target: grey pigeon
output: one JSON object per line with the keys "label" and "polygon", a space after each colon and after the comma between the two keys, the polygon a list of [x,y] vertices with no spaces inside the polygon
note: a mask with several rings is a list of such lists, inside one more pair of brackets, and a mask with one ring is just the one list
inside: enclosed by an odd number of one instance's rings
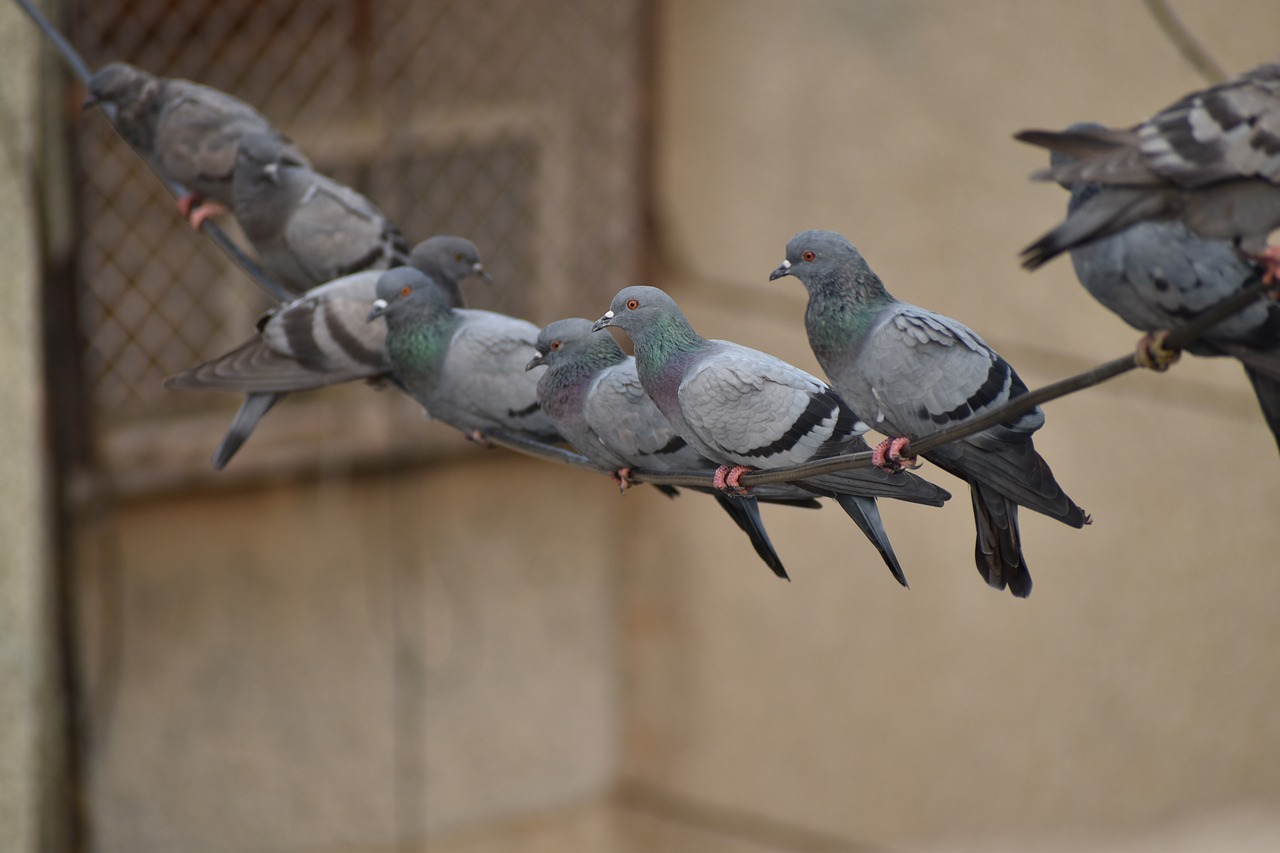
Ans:
{"label": "grey pigeon", "polygon": [[[610,335],[593,333],[591,320],[572,318],[553,322],[540,332],[536,344],[537,353],[525,368],[545,367],[538,380],[538,401],[563,438],[593,463],[611,471],[614,478],[625,490],[631,470],[637,467],[655,471],[697,472],[716,468],[714,463],[700,456],[679,436],[643,390],[632,357],[626,355]],[[766,532],[755,497],[729,495],[709,489],[721,507],[748,536],[759,557],[781,578],[789,577]],[[798,491],[790,502],[807,507],[818,506],[812,496]],[[679,491],[670,486],[657,486],[663,493],[674,497]]]}
{"label": "grey pigeon", "polygon": [[384,270],[408,262],[409,245],[397,227],[366,196],[305,166],[288,162],[281,139],[271,134],[255,133],[242,137],[236,158],[232,211],[267,272],[288,290],[296,295],[334,279],[365,270]]}
{"label": "grey pigeon", "polygon": [[[869,449],[860,436],[867,427],[823,381],[771,355],[732,342],[705,339],[694,331],[674,301],[658,288],[640,286],[625,288],[616,295],[609,310],[593,328],[617,327],[630,336],[634,344],[637,372],[644,389],[677,432],[696,452],[720,465],[715,478],[716,486],[733,492],[742,473],[756,467],[780,467]],[[813,487],[815,493],[833,496],[870,539],[900,583],[907,585],[880,518],[876,495],[939,506],[950,495],[916,476],[900,479],[873,469],[844,471],[839,488]],[[805,483],[834,482],[822,478]]]}
{"label": "grey pigeon", "polygon": [[[805,323],[811,347],[836,389],[856,410],[871,415],[874,428],[897,439],[876,449],[878,457],[886,445],[892,454],[903,449],[901,437],[919,438],[999,406],[1028,391],[1011,366],[970,329],[952,319],[894,299],[849,240],[831,231],[802,231],[787,242],[786,259],[769,277],[797,276],[810,294]],[[1031,591],[1032,582],[1021,548],[1016,507],[1025,506],[1077,528],[1088,522],[1088,516],[1061,490],[1049,468],[1033,447],[1032,434],[1044,424],[1043,412],[1037,408],[925,454],[926,459],[969,483],[977,531],[976,562],[987,584],[1025,598]]]}
{"label": "grey pigeon", "polygon": [[544,442],[560,441],[559,433],[537,402],[537,377],[525,369],[540,330],[528,322],[494,312],[457,308],[427,276],[412,267],[401,267],[383,273],[377,282],[376,299],[367,319],[384,318],[387,330],[386,351],[390,360],[393,381],[424,407],[429,416],[456,428],[476,441],[483,441],[483,431],[494,428],[517,432]]}
{"label": "grey pigeon", "polygon": [[[245,391],[247,398],[213,457],[213,468],[221,470],[248,438],[263,415],[286,394],[359,379],[374,380],[390,373],[390,363],[385,350],[386,325],[366,321],[374,300],[379,271],[366,271],[334,280],[268,312],[258,322],[258,334],[230,352],[167,379],[166,386],[191,390]],[[474,243],[464,238],[439,234],[419,243],[409,255],[409,264],[431,278],[452,307],[464,305],[459,283],[473,275],[489,280]]]}
{"label": "grey pigeon", "polygon": [[[1155,221],[1136,224],[1122,232],[1070,249],[1070,255],[1077,277],[1091,295],[1135,329],[1152,334],[1190,322],[1251,283],[1259,273],[1256,267],[1237,253],[1230,242],[1203,237],[1178,221]],[[1206,356],[1232,356],[1242,361],[1266,420],[1280,447],[1280,305],[1270,299],[1261,299],[1218,324],[1188,348],[1194,354]],[[1097,183],[1078,183],[1070,188],[1069,216],[1093,199],[1115,191]],[[1066,155],[1053,154],[1054,164],[1066,163]],[[1081,125],[1080,130],[1099,126]]]}
{"label": "grey pigeon", "polygon": [[304,155],[249,104],[216,89],[186,80],[159,77],[121,61],[104,66],[89,79],[90,104],[109,105],[115,110],[114,122],[124,138],[166,178],[184,186],[190,193],[180,201],[180,207],[197,228],[203,218],[219,211],[216,206],[203,207],[206,199],[228,210],[233,203],[232,184],[239,141],[248,133],[265,133],[281,141],[287,161],[307,165]]}
{"label": "grey pigeon", "polygon": [[1280,63],[1264,64],[1223,83],[1189,94],[1131,129],[1079,129],[1060,132],[1029,130],[1016,134],[1017,139],[1074,157],[1036,176],[1069,185],[1094,182],[1115,188],[1080,205],[1065,221],[1022,251],[1024,266],[1034,269],[1062,252],[1119,231],[1143,220],[1176,219],[1203,236],[1232,241],[1243,253],[1267,265],[1269,281],[1280,267],[1280,251],[1265,246],[1269,233],[1280,225]]}

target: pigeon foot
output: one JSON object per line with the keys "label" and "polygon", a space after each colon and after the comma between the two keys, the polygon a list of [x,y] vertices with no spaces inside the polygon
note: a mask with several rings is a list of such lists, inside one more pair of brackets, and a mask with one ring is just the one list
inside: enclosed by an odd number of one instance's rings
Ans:
{"label": "pigeon foot", "polygon": [[922,463],[918,459],[910,450],[910,443],[908,438],[903,436],[886,439],[874,447],[872,461],[873,465],[891,473],[897,473],[907,469],[914,469],[920,467]]}
{"label": "pigeon foot", "polygon": [[633,485],[631,480],[632,468],[628,467],[624,467],[610,473],[610,476],[618,486],[621,494],[625,495],[628,488]]}
{"label": "pigeon foot", "polygon": [[713,476],[713,486],[719,491],[738,496],[747,496],[750,490],[740,484],[740,479],[743,474],[750,473],[753,469],[747,466],[738,465],[732,466],[726,466],[722,465],[717,468]]}
{"label": "pigeon foot", "polygon": [[1264,272],[1262,280],[1264,284],[1269,286],[1271,294],[1274,298],[1280,297],[1280,246],[1274,245],[1269,245],[1256,255],[1251,256],[1253,260],[1263,267]]}
{"label": "pigeon foot", "polygon": [[202,201],[187,214],[188,221],[194,230],[200,231],[205,220],[228,213],[228,209],[220,203],[207,201]]}
{"label": "pigeon foot", "polygon": [[495,448],[494,444],[490,442],[481,430],[477,429],[465,434],[467,439],[485,449],[490,450]]}
{"label": "pigeon foot", "polygon": [[1169,334],[1169,330],[1158,330],[1144,335],[1139,339],[1135,353],[1135,361],[1139,366],[1159,372],[1163,372],[1180,359],[1180,350],[1168,347],[1166,342]]}

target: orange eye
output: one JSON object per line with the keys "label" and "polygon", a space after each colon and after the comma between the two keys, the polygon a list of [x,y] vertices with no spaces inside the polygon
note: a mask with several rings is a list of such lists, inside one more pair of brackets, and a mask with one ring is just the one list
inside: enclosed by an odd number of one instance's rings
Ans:
{"label": "orange eye", "polygon": [[555,351],[559,350],[562,345],[562,341],[557,340],[550,343],[550,350]]}
{"label": "orange eye", "polygon": [[400,294],[403,297],[407,297],[411,294],[413,290],[411,286],[406,285],[401,289]]}
{"label": "orange eye", "polygon": [[464,260],[463,259],[463,254],[461,253],[456,253],[455,256],[455,260],[460,261]]}
{"label": "orange eye", "polygon": [[626,308],[629,310],[634,310],[639,307],[639,302],[635,299],[631,299],[626,302]]}
{"label": "orange eye", "polygon": [[815,258],[815,254],[812,250],[807,250],[802,253],[802,259],[807,262],[812,262]]}

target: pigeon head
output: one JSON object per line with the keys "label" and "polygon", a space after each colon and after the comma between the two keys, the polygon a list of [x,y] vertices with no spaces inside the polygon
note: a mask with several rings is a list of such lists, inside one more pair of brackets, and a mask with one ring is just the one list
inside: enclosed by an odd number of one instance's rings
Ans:
{"label": "pigeon head", "polygon": [[807,285],[837,277],[851,266],[866,268],[866,264],[859,252],[845,237],[833,231],[807,230],[796,234],[787,242],[785,259],[770,275],[770,281],[786,276],[795,276]]}
{"label": "pigeon head", "polygon": [[606,366],[622,362],[626,355],[610,335],[594,334],[592,321],[582,318],[569,318],[556,321],[541,330],[535,344],[538,354],[528,363],[526,370],[541,366],[553,368],[559,364],[588,359],[597,366]]}
{"label": "pigeon head", "polygon": [[375,292],[376,296],[367,319],[371,321],[379,317],[385,317],[390,321],[392,317],[413,313],[435,316],[447,312],[451,308],[447,294],[429,277],[415,268],[401,266],[383,273],[378,279]]}
{"label": "pigeon head", "polygon": [[160,79],[149,73],[127,63],[115,62],[102,67],[91,77],[88,84],[89,98],[84,106],[88,107],[100,104],[110,104],[122,108],[153,94],[159,89]]}
{"label": "pigeon head", "polygon": [[239,141],[236,158],[237,172],[250,176],[260,176],[274,183],[279,184],[279,167],[284,154],[284,145],[280,138],[274,134],[262,132],[246,133]]}
{"label": "pigeon head", "polygon": [[[443,286],[457,291],[457,284],[467,278],[474,276],[479,277],[492,284],[492,277],[483,267],[477,247],[469,240],[458,236],[436,235],[425,240],[414,247],[410,255],[409,264],[430,276]],[[461,305],[461,293],[457,292],[457,301]]]}
{"label": "pigeon head", "polygon": [[649,286],[632,286],[623,289],[613,299],[609,310],[592,327],[594,332],[609,327],[617,327],[634,339],[665,318],[678,318],[683,323],[683,315],[674,301],[662,290]]}

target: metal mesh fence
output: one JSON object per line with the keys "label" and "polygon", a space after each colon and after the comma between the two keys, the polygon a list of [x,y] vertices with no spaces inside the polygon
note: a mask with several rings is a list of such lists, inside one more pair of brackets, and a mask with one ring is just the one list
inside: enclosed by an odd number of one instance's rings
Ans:
{"label": "metal mesh fence", "polygon": [[[80,0],[67,9],[73,40],[92,67],[122,59],[161,75],[192,79],[227,91],[254,105],[304,150],[316,168],[370,196],[414,243],[434,233],[456,233],[474,239],[497,284],[466,284],[469,303],[524,316],[537,323],[601,311],[614,290],[634,280],[641,248],[642,0],[447,0],[443,2],[344,2],[333,0]],[[270,303],[209,241],[187,228],[162,185],[92,110],[81,118],[75,135],[84,179],[79,200],[83,229],[77,261],[89,387],[97,424],[115,426],[211,406],[208,396],[163,389],[162,378],[229,349],[252,334],[255,316]]]}

